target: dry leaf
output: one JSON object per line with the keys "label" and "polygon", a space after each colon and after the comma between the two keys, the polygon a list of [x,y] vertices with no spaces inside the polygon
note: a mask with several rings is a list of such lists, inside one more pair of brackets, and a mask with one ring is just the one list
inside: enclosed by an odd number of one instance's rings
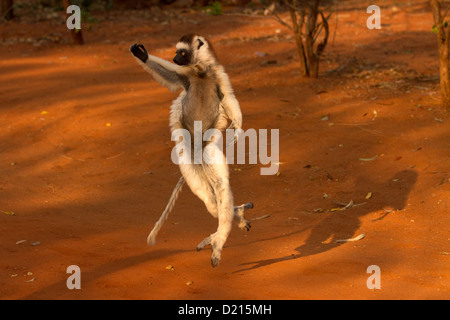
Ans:
{"label": "dry leaf", "polygon": [[358,241],[364,238],[365,236],[365,234],[361,234],[353,238],[349,239],[347,239],[335,240],[336,243],[347,242],[351,242]]}
{"label": "dry leaf", "polygon": [[174,269],[175,268],[171,265],[166,266],[166,269],[169,270],[173,271]]}
{"label": "dry leaf", "polygon": [[185,283],[187,284],[186,285],[190,286],[191,285],[193,284],[193,281],[189,281]]}
{"label": "dry leaf", "polygon": [[372,197],[372,192],[368,192],[366,196],[365,195],[365,199],[371,199]]}
{"label": "dry leaf", "polygon": [[256,217],[249,220],[259,220],[267,218],[271,217],[270,216],[270,214],[267,214],[259,217]]}
{"label": "dry leaf", "polygon": [[369,158],[359,158],[360,161],[371,161],[375,160],[378,156],[378,155],[373,156],[375,157]]}
{"label": "dry leaf", "polygon": [[11,211],[4,211],[0,210],[0,212],[4,213],[5,214],[15,216],[15,213]]}

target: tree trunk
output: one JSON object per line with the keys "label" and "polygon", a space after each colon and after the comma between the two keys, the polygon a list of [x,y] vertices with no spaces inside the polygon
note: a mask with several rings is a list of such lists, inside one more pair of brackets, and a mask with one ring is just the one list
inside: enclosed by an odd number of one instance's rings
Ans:
{"label": "tree trunk", "polygon": [[313,78],[318,78],[319,76],[319,58],[318,58],[314,56],[310,61],[310,77]]}
{"label": "tree trunk", "polygon": [[310,75],[310,74],[308,66],[307,59],[304,48],[302,40],[302,35],[297,33],[296,35],[295,33],[295,38],[300,61],[300,65],[302,74],[302,76],[307,77],[311,76]]}
{"label": "tree trunk", "polygon": [[450,69],[449,42],[450,32],[444,21],[445,16],[446,15],[442,16],[441,11],[441,5],[440,1],[436,0],[430,0],[434,20],[435,24],[435,30],[437,30],[438,49],[440,62],[440,83],[442,104],[444,108],[448,111],[450,111],[450,75],[449,73]]}
{"label": "tree trunk", "polygon": [[13,6],[13,0],[0,0],[0,20],[9,20],[13,18],[14,17]]}
{"label": "tree trunk", "polygon": [[317,21],[319,0],[315,0],[309,9],[306,26],[305,44],[307,51],[308,68],[310,72],[310,78],[318,78],[318,72],[319,58],[316,54],[314,50],[315,39],[314,38],[317,25]]}
{"label": "tree trunk", "polygon": [[299,21],[297,21],[297,14],[295,10],[291,7],[289,7],[293,29],[300,61],[301,71],[303,77],[308,77],[310,76],[309,72],[307,55],[306,54],[305,49],[303,44],[302,33],[305,15],[305,10],[301,10],[299,13]]}
{"label": "tree trunk", "polygon": [[[304,77],[319,78],[319,67],[320,57],[327,43],[329,32],[327,21],[319,7],[320,0],[315,0],[309,4],[305,2],[296,0],[284,0],[289,9],[292,25],[292,29],[294,34],[300,61],[301,72]],[[317,38],[323,28],[325,31],[325,36],[321,43],[316,46],[315,45]],[[321,15],[322,21],[318,25],[318,15]]]}
{"label": "tree trunk", "polygon": [[440,79],[441,95],[443,107],[448,111],[450,112],[450,83],[449,72],[450,68],[448,49],[448,40],[445,45],[446,49],[441,53],[440,51]]}

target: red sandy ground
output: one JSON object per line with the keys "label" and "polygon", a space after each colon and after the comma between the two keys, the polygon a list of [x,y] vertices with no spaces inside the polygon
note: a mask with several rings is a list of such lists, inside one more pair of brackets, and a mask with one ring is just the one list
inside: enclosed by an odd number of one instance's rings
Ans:
{"label": "red sandy ground", "polygon": [[[72,46],[63,19],[36,23],[15,21],[1,25],[0,68],[0,299],[450,299],[449,259],[450,153],[450,118],[440,107],[436,38],[431,31],[432,17],[426,1],[412,1],[394,6],[386,1],[382,7],[382,30],[367,30],[365,7],[357,4],[339,10],[335,35],[336,19],[330,19],[332,35],[321,64],[320,80],[302,79],[291,32],[270,18],[229,15],[213,17],[198,11],[182,13],[181,23],[173,19],[156,22],[141,12],[105,12],[100,22],[84,30],[85,46]],[[207,213],[202,202],[185,187],[153,248],[146,245],[146,237],[164,208],[180,175],[178,167],[169,160],[172,147],[168,125],[168,107],[177,95],[160,86],[136,64],[127,47],[140,40],[151,53],[171,60],[175,42],[186,32],[196,32],[210,38],[231,79],[244,115],[244,129],[280,129],[280,175],[260,176],[261,164],[231,165],[231,182],[236,204],[252,201],[256,208],[247,212],[247,219],[271,216],[253,221],[250,233],[234,228],[226,244],[218,268],[210,267],[210,248],[196,253],[195,246],[217,228],[217,221]],[[67,269],[71,264],[81,267],[81,290],[66,289]],[[379,265],[381,272],[381,290],[371,290],[366,287],[369,265]],[[362,233],[367,236],[358,242],[336,243],[337,239],[352,238]],[[331,210],[351,201],[361,205],[342,211]],[[54,34],[62,35],[60,44],[41,37]],[[263,58],[254,52],[268,53]]]}

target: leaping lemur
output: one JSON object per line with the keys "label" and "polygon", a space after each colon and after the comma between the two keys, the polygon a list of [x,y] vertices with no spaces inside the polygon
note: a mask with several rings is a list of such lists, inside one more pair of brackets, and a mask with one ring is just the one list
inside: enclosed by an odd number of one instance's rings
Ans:
{"label": "leaping lemur", "polygon": [[[238,133],[242,126],[242,115],[239,104],[235,96],[228,76],[223,67],[219,62],[210,42],[202,36],[187,34],[182,37],[176,45],[176,55],[173,60],[176,64],[149,54],[142,44],[134,44],[129,48],[139,64],[147,71],[162,85],[173,91],[183,90],[170,107],[170,128],[172,133],[178,129],[186,129],[193,136],[196,121],[201,121],[203,133],[209,129],[215,129],[223,131],[231,120],[230,128],[234,128]],[[238,206],[234,206],[232,192],[230,187],[228,166],[221,148],[216,147],[212,142],[208,146],[214,148],[215,156],[220,156],[222,161],[194,163],[179,162],[179,166],[182,175],[173,191],[166,207],[147,239],[148,245],[154,245],[157,234],[171,211],[185,181],[192,191],[196,195],[203,201],[210,214],[218,219],[218,228],[216,232],[207,237],[196,247],[198,251],[211,243],[212,249],[211,263],[213,267],[218,265],[223,247],[231,230],[233,218],[237,221],[240,228],[248,231],[251,225],[244,217],[244,211],[254,207],[252,202]],[[183,139],[179,144],[190,150],[191,146],[188,141],[194,139]],[[203,142],[202,148],[206,147]]]}

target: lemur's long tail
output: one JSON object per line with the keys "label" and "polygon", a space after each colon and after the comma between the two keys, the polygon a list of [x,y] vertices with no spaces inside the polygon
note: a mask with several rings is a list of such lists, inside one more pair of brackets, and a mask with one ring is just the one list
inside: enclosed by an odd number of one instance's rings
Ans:
{"label": "lemur's long tail", "polygon": [[147,239],[147,244],[150,245],[155,245],[156,237],[159,231],[164,223],[167,219],[170,213],[174,206],[175,202],[178,197],[180,192],[181,192],[183,184],[184,184],[185,180],[183,176],[181,176],[177,184],[174,189],[167,205],[161,216],[150,233]]}

